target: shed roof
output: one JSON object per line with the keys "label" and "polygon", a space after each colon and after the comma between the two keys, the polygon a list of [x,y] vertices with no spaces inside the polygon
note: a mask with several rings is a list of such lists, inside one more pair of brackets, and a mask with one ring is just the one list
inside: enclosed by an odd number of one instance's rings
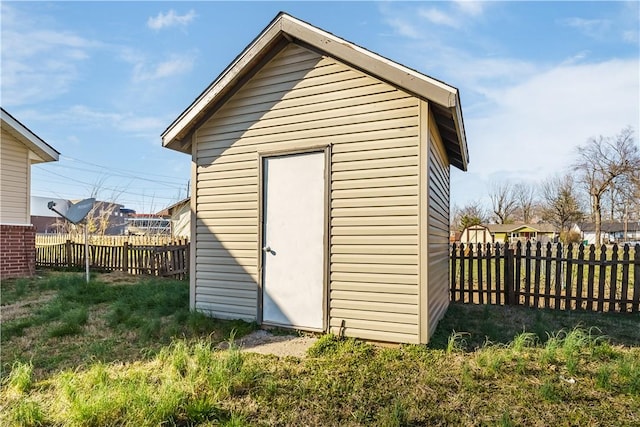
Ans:
{"label": "shed roof", "polygon": [[456,88],[372,52],[282,12],[274,19],[215,80],[195,99],[191,105],[176,118],[162,134],[163,146],[186,153],[190,152],[191,136],[196,128],[203,124],[227,99],[253,75],[289,43],[295,43],[336,59],[417,97],[429,101],[440,133],[447,150],[450,163],[461,170],[466,170],[469,159],[459,94]]}
{"label": "shed roof", "polygon": [[[625,229],[625,224],[621,222],[611,222],[603,221],[601,224],[601,231],[608,233],[623,232]],[[595,232],[595,223],[591,222],[584,222],[578,224],[581,231],[586,232]],[[627,231],[631,231],[640,230],[640,222],[636,221],[628,221],[626,227]]]}
{"label": "shed roof", "polygon": [[3,129],[4,128],[30,150],[36,154],[37,158],[32,160],[35,163],[57,161],[60,153],[48,144],[10,114],[3,108],[0,107],[0,116]]}

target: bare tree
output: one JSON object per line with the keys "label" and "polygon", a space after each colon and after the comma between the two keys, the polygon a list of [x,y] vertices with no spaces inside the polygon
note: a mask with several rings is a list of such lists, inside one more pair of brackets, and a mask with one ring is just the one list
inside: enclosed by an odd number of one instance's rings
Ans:
{"label": "bare tree", "polygon": [[636,179],[640,171],[640,152],[635,142],[632,129],[629,127],[624,129],[613,138],[600,136],[589,140],[585,145],[578,147],[578,160],[574,165],[575,170],[579,172],[579,179],[587,191],[590,197],[591,209],[594,217],[595,227],[595,243],[599,246],[601,241],[602,205],[603,197],[607,191],[612,191],[617,181],[623,180],[625,177],[632,181]]}
{"label": "bare tree", "polygon": [[514,184],[513,191],[514,195],[520,215],[524,223],[529,223],[532,219],[535,207],[536,189],[533,185],[523,183]]}
{"label": "bare tree", "polygon": [[460,231],[469,226],[474,225],[478,225],[487,222],[487,216],[485,210],[479,201],[473,201],[461,208],[455,206],[452,210],[452,227]]}
{"label": "bare tree", "polygon": [[507,224],[512,222],[512,217],[517,208],[517,202],[513,186],[508,182],[500,184],[496,183],[493,184],[489,194],[491,200],[493,212],[494,213],[496,222],[500,224]]}
{"label": "bare tree", "polygon": [[580,221],[583,217],[583,213],[579,201],[577,197],[577,193],[573,179],[569,174],[559,177],[557,176],[549,179],[543,183],[542,188],[543,208],[542,206],[543,219],[559,227],[562,233],[566,234],[572,223]]}

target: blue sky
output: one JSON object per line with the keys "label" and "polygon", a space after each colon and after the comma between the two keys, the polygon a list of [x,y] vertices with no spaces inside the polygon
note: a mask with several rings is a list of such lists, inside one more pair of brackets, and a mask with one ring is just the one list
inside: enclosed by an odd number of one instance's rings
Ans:
{"label": "blue sky", "polygon": [[627,125],[640,130],[640,3],[636,2],[149,2],[1,2],[1,103],[11,114],[62,153],[59,162],[33,166],[32,195],[72,199],[88,197],[95,191],[101,200],[114,200],[140,212],[155,212],[185,196],[190,175],[190,157],[161,147],[160,134],[281,10],[348,40],[460,89],[471,162],[467,173],[452,170],[452,203],[461,206],[476,199],[488,204],[488,190],[493,182],[539,182],[554,174],[569,171],[578,145],[597,135],[614,135]]}

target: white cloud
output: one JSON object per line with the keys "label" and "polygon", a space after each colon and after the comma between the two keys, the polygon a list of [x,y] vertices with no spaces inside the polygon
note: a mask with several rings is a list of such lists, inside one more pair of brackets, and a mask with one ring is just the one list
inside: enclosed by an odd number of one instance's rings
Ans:
{"label": "white cloud", "polygon": [[479,16],[483,14],[486,6],[488,6],[486,2],[470,0],[455,0],[454,2],[457,7],[461,11],[465,14],[473,16]]}
{"label": "white cloud", "polygon": [[44,28],[40,23],[33,22],[33,17],[25,15],[3,2],[2,6],[2,72],[1,87],[4,106],[17,106],[52,99],[67,92],[71,86],[79,77],[81,64],[89,58],[95,49],[103,47],[101,43],[84,38],[71,32]]}
{"label": "white cloud", "polygon": [[403,19],[399,18],[389,18],[386,22],[400,35],[406,37],[414,39],[418,39],[422,36],[420,31],[412,24]]}
{"label": "white cloud", "polygon": [[[146,138],[151,138],[156,146],[158,136],[166,126],[168,117],[146,116],[137,111],[106,111],[92,108],[86,105],[77,104],[64,109],[46,112],[39,110],[28,109],[20,110],[20,119],[32,123],[65,123],[66,127],[80,132],[88,130],[102,129],[109,132],[122,132],[130,136],[138,136]],[[69,138],[78,138],[74,136]]]}
{"label": "white cloud", "polygon": [[624,60],[616,59],[597,63],[561,65],[538,73],[520,83],[495,89],[490,95],[494,103],[483,113],[475,110],[473,115],[466,115],[465,122],[470,153],[469,173],[464,173],[452,172],[452,198],[460,205],[487,195],[486,188],[490,182],[504,179],[537,183],[555,174],[571,172],[570,166],[575,156],[577,146],[598,135],[613,136],[626,126],[631,125],[638,133],[640,126],[640,64],[638,59]]}
{"label": "white cloud", "polygon": [[156,17],[149,17],[147,22],[147,26],[152,29],[157,30],[177,26],[181,26],[183,27],[187,25],[197,16],[194,10],[190,10],[190,11],[183,15],[178,15],[174,10],[170,10],[165,13],[160,12]]}
{"label": "white cloud", "polygon": [[447,26],[455,28],[459,28],[459,22],[454,18],[453,14],[444,12],[438,9],[434,8],[428,9],[419,9],[419,15],[434,24]]}
{"label": "white cloud", "polygon": [[612,25],[611,21],[607,19],[587,19],[576,17],[572,17],[562,21],[563,24],[577,29],[584,34],[590,37],[598,39],[602,38],[608,32]]}
{"label": "white cloud", "polygon": [[[465,126],[470,154],[469,172],[463,173],[452,168],[452,202],[461,205],[474,200],[487,200],[487,189],[490,182],[509,180],[537,183],[557,173],[569,172],[577,146],[598,135],[611,136],[630,124],[640,134],[640,62],[639,57],[602,59],[602,53],[586,50],[569,53],[566,59],[530,59],[525,52],[518,52],[518,56],[503,53],[506,42],[486,40],[487,46],[497,43],[496,49],[479,48],[477,43],[455,43],[457,31],[452,31],[452,20],[447,27],[431,26],[407,42],[404,49],[397,48],[399,61],[413,61],[413,66],[460,88],[464,108]],[[588,20],[574,18],[562,23],[592,36],[611,36],[614,29],[621,34],[626,25],[616,28],[608,19]],[[416,26],[419,7],[409,10],[380,9],[389,22],[393,18]],[[421,14],[420,18],[438,21],[438,14]],[[475,15],[467,8],[469,16],[478,17],[484,12],[479,8]],[[465,19],[461,9],[451,19]]]}
{"label": "white cloud", "polygon": [[133,74],[133,82],[137,83],[141,82],[161,79],[170,77],[188,72],[192,69],[195,61],[195,54],[191,52],[189,53],[172,55],[166,60],[153,64],[149,64],[140,56],[130,56],[129,61],[134,63]]}

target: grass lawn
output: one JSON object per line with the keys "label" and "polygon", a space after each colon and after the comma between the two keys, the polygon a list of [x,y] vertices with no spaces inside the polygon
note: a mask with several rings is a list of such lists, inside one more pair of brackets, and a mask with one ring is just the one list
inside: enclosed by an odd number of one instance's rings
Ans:
{"label": "grass lawn", "polygon": [[140,280],[120,275],[96,275],[87,286],[81,274],[49,273],[38,279],[2,281],[2,384],[0,390],[0,425],[382,425],[640,425],[640,316],[552,311],[510,307],[452,305],[428,347],[411,345],[385,348],[326,334],[311,348],[306,359],[267,356],[215,348],[219,341],[250,332],[256,325],[239,322],[216,321],[188,311],[188,283],[156,279]]}

